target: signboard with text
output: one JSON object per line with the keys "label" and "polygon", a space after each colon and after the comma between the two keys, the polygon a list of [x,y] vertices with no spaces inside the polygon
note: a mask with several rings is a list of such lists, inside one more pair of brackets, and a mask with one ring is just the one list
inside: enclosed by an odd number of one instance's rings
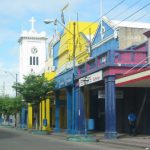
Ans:
{"label": "signboard with text", "polygon": [[85,85],[86,85],[99,81],[103,79],[102,75],[102,71],[99,71],[97,72],[87,76],[80,79],[79,80],[79,87],[81,87]]}

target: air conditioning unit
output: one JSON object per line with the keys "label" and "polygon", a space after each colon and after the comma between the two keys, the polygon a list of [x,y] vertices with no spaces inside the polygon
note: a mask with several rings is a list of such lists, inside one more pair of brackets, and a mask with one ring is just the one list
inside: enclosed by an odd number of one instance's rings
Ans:
{"label": "air conditioning unit", "polygon": [[55,65],[54,67],[53,65],[51,68],[51,71],[55,71],[56,69]]}

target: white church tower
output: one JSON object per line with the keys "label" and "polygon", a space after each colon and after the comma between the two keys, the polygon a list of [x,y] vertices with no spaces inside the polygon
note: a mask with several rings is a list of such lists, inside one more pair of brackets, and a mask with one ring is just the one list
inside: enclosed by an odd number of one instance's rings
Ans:
{"label": "white church tower", "polygon": [[24,75],[35,74],[39,74],[39,72],[43,69],[45,65],[46,55],[46,43],[47,37],[46,39],[46,34],[45,32],[37,33],[34,27],[34,24],[36,20],[32,17],[31,21],[30,19],[31,25],[31,29],[28,31],[22,31],[21,35],[18,42],[19,42],[20,48],[20,57],[19,64],[20,62],[19,75],[19,82],[23,83],[22,82],[24,81],[23,78]]}

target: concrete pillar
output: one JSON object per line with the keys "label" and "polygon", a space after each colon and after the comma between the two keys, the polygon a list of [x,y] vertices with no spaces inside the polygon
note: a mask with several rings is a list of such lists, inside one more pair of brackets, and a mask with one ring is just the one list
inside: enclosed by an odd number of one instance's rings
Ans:
{"label": "concrete pillar", "polygon": [[42,130],[42,102],[40,102],[39,107],[39,129]]}
{"label": "concrete pillar", "polygon": [[33,125],[33,115],[32,104],[30,103],[28,103],[28,129],[32,129]]}
{"label": "concrete pillar", "polygon": [[116,130],[116,102],[115,85],[115,76],[109,76],[105,78],[105,138],[110,139],[116,138],[117,133]]}
{"label": "concrete pillar", "polygon": [[42,130],[46,130],[46,126],[44,126],[44,122],[43,122],[46,118],[46,107],[45,100],[42,100]]}
{"label": "concrete pillar", "polygon": [[74,85],[72,88],[72,134],[76,134],[77,132],[77,116],[78,112],[77,107],[77,100],[78,98],[77,89]]}
{"label": "concrete pillar", "polygon": [[22,106],[21,111],[21,128],[25,128],[25,108],[26,107]]}
{"label": "concrete pillar", "polygon": [[60,104],[59,100],[60,102],[59,97],[59,93],[57,90],[56,95],[56,104],[55,117],[55,127],[54,131],[57,132],[61,131],[60,130],[60,107],[59,102]]}
{"label": "concrete pillar", "polygon": [[71,87],[69,87],[65,90],[67,90],[67,133],[71,133],[72,127],[72,91]]}
{"label": "concrete pillar", "polygon": [[50,131],[50,118],[51,120],[50,115],[50,99],[46,99],[46,115],[47,125],[46,130],[49,131]]}
{"label": "concrete pillar", "polygon": [[81,134],[86,133],[87,133],[87,127],[86,120],[87,122],[86,117],[86,112],[84,100],[84,89],[83,88],[79,88],[77,91],[78,96],[76,96],[78,99],[78,121],[77,119],[78,123],[78,130]]}

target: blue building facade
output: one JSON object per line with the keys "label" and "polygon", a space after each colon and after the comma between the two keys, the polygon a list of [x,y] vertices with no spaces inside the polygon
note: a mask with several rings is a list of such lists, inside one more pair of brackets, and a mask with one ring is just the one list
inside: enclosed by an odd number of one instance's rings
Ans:
{"label": "blue building facade", "polygon": [[[100,24],[95,35],[93,39],[92,45],[91,56],[92,58],[84,63],[76,67],[77,73],[76,71],[75,75],[72,69],[67,70],[55,77],[56,83],[56,90],[60,91],[65,88],[66,94],[66,107],[67,111],[66,118],[67,124],[66,128],[68,133],[86,133],[89,127],[87,121],[93,119],[95,123],[95,131],[103,131],[106,138],[111,139],[117,137],[117,122],[116,105],[118,105],[116,101],[118,99],[122,99],[122,95],[119,97],[116,93],[123,93],[117,90],[115,84],[116,74],[122,73],[135,65],[134,62],[131,64],[122,63],[123,58],[121,57],[122,53],[119,49],[121,42],[118,35],[120,34],[119,32],[120,28],[115,28],[107,19],[103,19],[102,25],[102,29],[103,33],[101,35],[101,26]],[[59,113],[60,115],[59,109],[60,107],[58,93],[56,91],[56,131],[59,131],[60,127],[60,118]],[[127,51],[123,50],[128,54],[135,51]],[[120,63],[116,63],[118,59],[121,63],[122,67],[120,67]],[[54,59],[54,65],[58,65],[57,64]],[[57,44],[55,48],[58,49]],[[57,53],[56,55],[53,57],[57,57]],[[58,50],[55,51],[58,52]]]}

